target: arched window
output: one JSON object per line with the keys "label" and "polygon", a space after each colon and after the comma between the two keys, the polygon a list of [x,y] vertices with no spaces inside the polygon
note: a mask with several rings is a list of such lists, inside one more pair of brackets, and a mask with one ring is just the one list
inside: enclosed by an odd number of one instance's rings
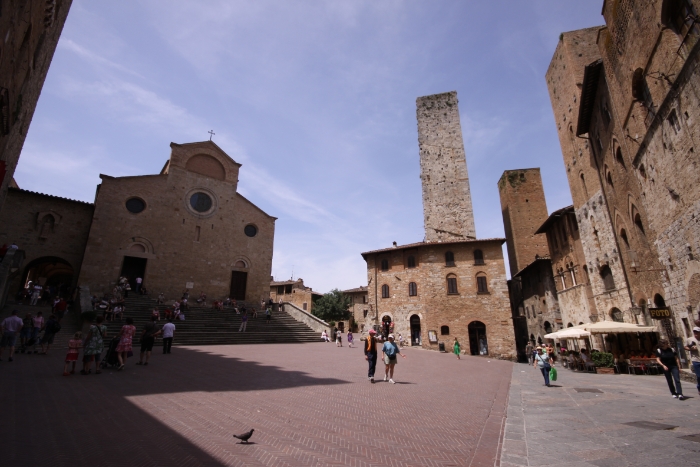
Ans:
{"label": "arched window", "polygon": [[642,234],[645,235],[645,231],[643,226],[640,214],[637,212],[634,217],[634,222],[637,227]]}
{"label": "arched window", "polygon": [[447,277],[447,293],[450,294],[458,294],[457,279],[456,275],[450,273]]}
{"label": "arched window", "polygon": [[588,198],[587,185],[586,187],[585,177],[583,173],[581,173],[580,176],[580,178],[585,197]]}
{"label": "arched window", "polygon": [[449,335],[449,326],[441,326],[440,330],[440,334],[443,335]]}
{"label": "arched window", "polygon": [[484,259],[482,250],[478,249],[474,251],[474,264],[477,265],[483,265],[484,263]]}
{"label": "arched window", "polygon": [[548,334],[552,332],[552,326],[550,322],[546,321],[544,323],[544,327],[546,334]]}
{"label": "arched window", "polygon": [[600,273],[606,291],[615,290],[615,285],[613,275],[611,270],[609,266],[606,265],[601,268]]}
{"label": "arched window", "polygon": [[382,294],[382,298],[389,298],[389,286],[385,284],[381,286]]}
{"label": "arched window", "polygon": [[626,164],[625,166],[624,160],[620,147],[618,147],[615,154],[615,159],[620,165],[623,169],[626,169]]}
{"label": "arched window", "polygon": [[445,260],[446,266],[454,266],[455,264],[454,260],[454,256],[453,252],[449,251],[445,253]]}
{"label": "arched window", "polygon": [[[609,186],[614,189],[614,186],[611,173],[608,169],[607,171],[606,169],[606,180]],[[607,169],[607,165],[606,168]]]}
{"label": "arched window", "polygon": [[623,227],[620,232],[620,237],[623,241],[626,247],[629,249],[630,246],[629,243],[628,237],[625,229]]}
{"label": "arched window", "polygon": [[412,254],[411,256],[408,256],[407,261],[407,267],[410,268],[414,268],[416,267],[416,263],[415,258]]}
{"label": "arched window", "polygon": [[381,270],[383,271],[387,271],[389,268],[388,260],[386,259],[382,259],[381,262]]}
{"label": "arched window", "polygon": [[409,296],[417,296],[417,284],[414,282],[409,282],[408,289],[409,287]]}
{"label": "arched window", "polygon": [[485,294],[488,293],[487,277],[485,273],[478,273],[476,278],[477,284],[477,293],[481,294]]}
{"label": "arched window", "polygon": [[654,297],[654,304],[656,308],[662,308],[666,306],[664,298],[659,294],[655,294]]}
{"label": "arched window", "polygon": [[573,323],[569,322],[567,325],[567,328],[573,327],[574,326]]}
{"label": "arched window", "polygon": [[621,311],[617,308],[612,308],[610,312],[610,316],[613,321],[618,322],[624,322],[623,315]]}

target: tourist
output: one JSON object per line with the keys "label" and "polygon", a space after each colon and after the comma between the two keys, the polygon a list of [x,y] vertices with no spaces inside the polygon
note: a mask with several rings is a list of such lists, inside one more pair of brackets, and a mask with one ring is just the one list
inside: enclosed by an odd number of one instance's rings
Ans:
{"label": "tourist", "polygon": [[261,301],[261,309],[267,308],[266,307],[266,302],[263,298]]}
{"label": "tourist", "polygon": [[534,348],[531,341],[528,341],[527,346],[526,344],[525,352],[528,360],[528,364],[532,366],[534,359]]}
{"label": "tourist", "polygon": [[278,311],[282,311],[283,307],[283,301],[281,297],[278,302]]}
{"label": "tourist", "polygon": [[662,339],[658,341],[659,346],[656,351],[656,361],[662,368],[670,391],[674,398],[681,400],[685,398],[682,393],[682,389],[680,379],[680,364],[676,350],[669,345],[669,341],[665,339]]}
{"label": "tourist", "polygon": [[265,314],[266,321],[266,325],[270,323],[271,321],[271,308],[267,306]]}
{"label": "tourist", "polygon": [[[31,313],[27,313],[24,319],[22,328],[20,332],[20,352],[25,353],[28,342],[31,338],[33,330],[33,318]],[[31,353],[31,351],[28,352]]]}
{"label": "tourist", "polygon": [[252,318],[257,318],[257,310],[258,309],[254,308],[252,310]]}
{"label": "tourist", "polygon": [[171,319],[168,319],[168,322],[164,325],[162,330],[163,340],[163,354],[170,354],[174,335],[176,328]]}
{"label": "tourist", "polygon": [[61,327],[56,315],[52,314],[49,318],[44,327],[44,335],[41,341],[41,354],[47,355],[51,344],[53,344],[55,334],[61,330]]}
{"label": "tourist", "polygon": [[365,358],[368,363],[368,378],[372,384],[375,382],[374,378],[376,366],[377,356],[377,347],[376,332],[374,329],[370,329],[367,338],[366,337],[364,348]]}
{"label": "tourist", "polygon": [[700,335],[700,327],[693,327],[693,337],[687,339],[685,349],[689,352],[691,361],[692,367],[697,379],[697,384],[698,394],[700,395]]}
{"label": "tourist", "polygon": [[[67,376],[75,373],[75,369],[76,363],[78,359],[79,351],[82,346],[82,333],[79,331],[74,334],[73,338],[69,340],[68,346],[68,350],[65,361],[64,368],[63,376]],[[72,366],[70,373],[68,370],[70,363]]]}
{"label": "tourist", "polygon": [[399,333],[398,341],[399,343],[399,347],[404,347],[405,344],[403,336]]}
{"label": "tourist", "polygon": [[143,295],[148,295],[149,292],[145,286],[142,286],[139,291],[140,294]]}
{"label": "tourist", "polygon": [[549,374],[553,362],[549,356],[543,352],[542,346],[537,346],[533,367],[538,367],[543,375],[545,383],[545,386],[550,387]]}
{"label": "tourist", "polygon": [[167,307],[164,311],[164,319],[167,320],[171,320],[173,317],[173,311],[168,308]]}
{"label": "tourist", "polygon": [[206,306],[206,301],[207,297],[205,293],[202,291],[200,294],[199,298],[196,301],[196,303],[201,305],[202,306]]}
{"label": "tourist", "polygon": [[224,301],[223,307],[230,307],[231,305],[231,299],[230,297],[226,297]]}
{"label": "tourist", "polygon": [[142,285],[143,279],[143,278],[139,276],[135,279],[136,287],[136,293],[139,293]]}
{"label": "tourist", "polygon": [[156,337],[162,333],[162,331],[156,323],[156,318],[152,317],[150,322],[144,325],[141,337],[141,343],[140,360],[135,364],[146,366],[148,364]]}
{"label": "tourist", "polygon": [[65,299],[61,297],[58,304],[56,306],[56,310],[54,314],[56,315],[58,321],[60,322],[63,318],[68,306],[68,304]]}
{"label": "tourist", "polygon": [[550,343],[545,346],[547,357],[551,359],[554,363],[556,361],[557,357],[556,358],[556,353],[552,344]]}
{"label": "tourist", "polygon": [[595,367],[594,363],[591,360],[588,354],[586,349],[581,349],[580,353],[580,357],[584,365],[584,368],[587,370]]}
{"label": "tourist", "polygon": [[336,346],[338,347],[342,347],[342,334],[340,330],[339,330],[335,332],[336,342]]}
{"label": "tourist", "polygon": [[123,306],[117,305],[113,307],[112,314],[112,321],[113,321],[119,316],[120,321],[123,320],[124,311],[125,307]]}
{"label": "tourist", "polygon": [[239,328],[239,332],[245,332],[247,326],[248,316],[246,311],[242,316],[241,319],[241,324]]}
{"label": "tourist", "polygon": [[323,342],[328,342],[330,341],[328,337],[328,335],[325,329],[323,329],[321,337]]}
{"label": "tourist", "polygon": [[41,295],[43,289],[41,285],[37,282],[38,283],[35,283],[31,290],[32,290],[30,305],[32,306],[37,305],[37,301],[38,301]]}
{"label": "tourist", "polygon": [[456,355],[458,359],[461,359],[460,354],[461,349],[460,348],[460,344],[458,341],[457,337],[455,337],[454,340],[453,347],[453,351]]}
{"label": "tourist", "polygon": [[347,335],[348,347],[351,348],[354,341],[354,337],[352,332],[350,331],[352,330],[348,330]]}
{"label": "tourist", "polygon": [[2,331],[2,337],[0,341],[0,361],[2,361],[2,354],[5,347],[10,347],[8,361],[12,363],[14,352],[17,333],[19,333],[24,325],[23,320],[18,315],[18,310],[13,310],[11,315],[3,320],[0,324],[0,328]]}
{"label": "tourist", "polygon": [[161,305],[165,303],[165,295],[162,291],[161,293],[159,293],[157,300],[157,305]]}
{"label": "tourist", "polygon": [[128,293],[131,289],[130,282],[129,284],[128,278],[121,289],[124,291],[124,298],[128,298]]}
{"label": "tourist", "polygon": [[384,356],[385,370],[385,374],[384,381],[388,381],[395,385],[395,381],[393,380],[394,368],[397,362],[397,354],[402,356],[402,358],[406,358],[404,354],[401,354],[399,347],[394,343],[394,334],[388,334],[388,341],[383,344],[382,351]]}
{"label": "tourist", "polygon": [[90,325],[88,333],[85,340],[85,344],[83,356],[83,368],[80,373],[86,375],[91,373],[91,365],[94,360],[96,368],[95,372],[97,374],[101,374],[100,366],[101,354],[104,349],[104,340],[107,335],[107,326],[103,324],[104,320],[103,316],[97,316],[95,323]]}
{"label": "tourist", "polygon": [[155,307],[152,312],[152,318],[155,318],[158,322],[160,319],[160,313],[158,307]]}
{"label": "tourist", "polygon": [[120,341],[116,349],[118,360],[120,365],[118,369],[120,372],[125,367],[125,363],[129,353],[132,352],[132,340],[137,328],[133,324],[133,319],[130,317],[126,317],[126,324],[122,327],[118,336]]}

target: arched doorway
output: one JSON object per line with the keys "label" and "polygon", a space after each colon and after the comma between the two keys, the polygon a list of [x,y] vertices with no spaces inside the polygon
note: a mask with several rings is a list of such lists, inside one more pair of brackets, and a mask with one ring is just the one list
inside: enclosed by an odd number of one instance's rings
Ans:
{"label": "arched doorway", "polygon": [[544,325],[545,333],[548,334],[552,333],[552,326],[550,322],[546,321],[545,320]]}
{"label": "arched doorway", "polygon": [[421,345],[421,330],[420,317],[417,315],[412,315],[410,318],[411,345],[417,346]]}
{"label": "arched doorway", "polygon": [[617,308],[612,308],[610,311],[610,316],[613,321],[618,322],[624,322],[623,315],[622,311]]}
{"label": "arched doorway", "polygon": [[479,321],[474,321],[468,324],[468,329],[470,345],[470,351],[471,355],[488,355],[488,346],[486,334],[486,328],[485,324]]}
{"label": "arched doorway", "polygon": [[654,303],[656,308],[661,308],[666,306],[664,298],[659,294],[655,294],[654,299]]}
{"label": "arched doorway", "polygon": [[25,266],[24,272],[20,286],[20,293],[30,282],[33,283],[39,282],[42,286],[49,286],[52,296],[60,295],[68,299],[73,285],[74,273],[72,266],[64,259],[57,257],[51,257],[47,256],[34,259]]}
{"label": "arched doorway", "polygon": [[391,317],[389,315],[385,315],[382,317],[381,332],[383,336],[385,340],[388,336],[391,333],[392,321]]}

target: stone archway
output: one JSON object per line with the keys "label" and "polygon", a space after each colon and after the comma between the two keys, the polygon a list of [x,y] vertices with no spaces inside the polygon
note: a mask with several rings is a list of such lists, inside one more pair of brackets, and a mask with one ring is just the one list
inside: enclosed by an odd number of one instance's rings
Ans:
{"label": "stone archway", "polygon": [[46,256],[34,259],[25,266],[20,286],[20,291],[25,288],[30,281],[33,283],[39,282],[42,286],[49,286],[52,290],[54,294],[68,298],[72,288],[75,277],[73,268],[69,262],[59,257]]}
{"label": "stone archway", "polygon": [[485,324],[479,321],[474,321],[469,323],[468,328],[470,351],[471,355],[488,355],[488,344],[486,334],[486,328]]}

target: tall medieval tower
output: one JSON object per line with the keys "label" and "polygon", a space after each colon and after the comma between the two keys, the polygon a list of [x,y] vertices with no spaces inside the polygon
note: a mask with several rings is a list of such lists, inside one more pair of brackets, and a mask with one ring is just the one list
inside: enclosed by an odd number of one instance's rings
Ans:
{"label": "tall medieval tower", "polygon": [[462,241],[476,238],[468,175],[458,107],[457,92],[451,92],[421,97],[416,100],[424,217],[425,242]]}
{"label": "tall medieval tower", "polygon": [[501,204],[509,259],[510,271],[512,276],[535,260],[537,256],[549,256],[549,250],[545,234],[534,234],[547,219],[548,215],[542,181],[539,168],[524,169],[504,171],[498,183]]}

